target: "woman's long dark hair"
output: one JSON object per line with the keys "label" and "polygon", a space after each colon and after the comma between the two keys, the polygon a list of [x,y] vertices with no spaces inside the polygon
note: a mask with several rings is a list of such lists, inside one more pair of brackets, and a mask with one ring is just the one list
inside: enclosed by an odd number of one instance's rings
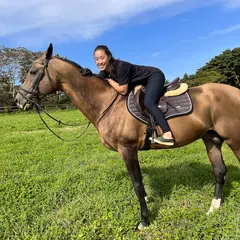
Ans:
{"label": "woman's long dark hair", "polygon": [[111,52],[107,46],[103,45],[99,45],[95,48],[94,53],[98,50],[100,50],[104,51],[107,56],[110,57],[109,64],[109,71],[108,71],[111,77],[116,78],[116,69],[118,60],[117,60],[113,57]]}

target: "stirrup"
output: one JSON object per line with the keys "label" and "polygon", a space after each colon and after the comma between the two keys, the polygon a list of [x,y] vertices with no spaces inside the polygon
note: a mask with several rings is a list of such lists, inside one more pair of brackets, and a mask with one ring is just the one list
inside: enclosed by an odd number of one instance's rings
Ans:
{"label": "stirrup", "polygon": [[162,136],[160,137],[154,138],[150,137],[149,139],[153,141],[155,143],[156,143],[168,146],[173,146],[174,144],[174,139],[167,139]]}

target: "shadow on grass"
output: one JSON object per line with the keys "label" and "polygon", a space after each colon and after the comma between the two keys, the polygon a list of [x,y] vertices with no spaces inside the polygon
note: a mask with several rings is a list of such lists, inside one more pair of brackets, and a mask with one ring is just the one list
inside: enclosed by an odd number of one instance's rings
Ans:
{"label": "shadow on grass", "polygon": [[[147,179],[148,184],[152,190],[153,198],[165,198],[169,197],[172,193],[174,189],[181,185],[186,187],[190,190],[197,190],[201,191],[204,186],[211,184],[213,185],[212,197],[214,196],[214,192],[215,180],[212,168],[210,164],[209,165],[195,162],[192,163],[176,164],[166,167],[142,167],[142,172]],[[230,195],[232,188],[232,181],[240,181],[240,168],[232,165],[227,166],[228,171],[225,183],[223,190],[223,199],[228,197]],[[155,219],[160,209],[160,207],[155,204],[152,210],[152,219]],[[210,202],[212,198],[209,198],[209,204]]]}

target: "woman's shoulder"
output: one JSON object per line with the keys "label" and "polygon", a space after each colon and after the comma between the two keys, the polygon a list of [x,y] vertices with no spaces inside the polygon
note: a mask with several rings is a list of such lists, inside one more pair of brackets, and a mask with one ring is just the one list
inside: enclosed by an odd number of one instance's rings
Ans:
{"label": "woman's shoulder", "polygon": [[120,67],[129,67],[133,66],[133,64],[129,62],[122,60],[116,60],[117,66]]}
{"label": "woman's shoulder", "polygon": [[136,64],[121,60],[117,60],[117,65],[120,66],[126,67],[139,68],[145,68],[154,69],[154,67],[150,66]]}

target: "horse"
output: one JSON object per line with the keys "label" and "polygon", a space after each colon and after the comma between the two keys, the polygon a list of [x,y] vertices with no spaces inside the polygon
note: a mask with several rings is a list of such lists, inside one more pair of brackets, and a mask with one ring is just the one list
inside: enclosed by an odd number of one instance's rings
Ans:
{"label": "horse", "polygon": [[[144,186],[140,167],[138,159],[138,153],[142,148],[144,144],[147,130],[147,125],[132,116],[129,112],[126,106],[126,96],[117,93],[107,82],[102,80],[95,74],[86,76],[81,73],[82,67],[73,61],[53,56],[53,46],[51,43],[48,48],[39,59],[33,62],[15,98],[18,107],[27,110],[33,105],[40,96],[45,96],[59,90],[63,91],[70,97],[75,105],[96,128],[102,142],[106,148],[117,151],[121,156],[125,163],[127,169],[140,205],[140,222],[137,229],[141,230],[150,224],[149,219],[150,213],[147,206],[147,195]],[[150,149],[177,148],[191,143],[198,139],[202,139],[212,166],[215,179],[215,185],[214,196],[212,200],[208,214],[220,207],[222,196],[224,181],[227,169],[223,159],[221,148],[224,141],[226,142],[237,158],[240,162],[240,91],[234,87],[218,83],[208,83],[203,85],[189,88],[188,92],[191,97],[193,105],[193,111],[185,115],[169,119],[168,122],[173,133],[175,141],[174,146],[165,146],[154,143],[150,143]]]}

